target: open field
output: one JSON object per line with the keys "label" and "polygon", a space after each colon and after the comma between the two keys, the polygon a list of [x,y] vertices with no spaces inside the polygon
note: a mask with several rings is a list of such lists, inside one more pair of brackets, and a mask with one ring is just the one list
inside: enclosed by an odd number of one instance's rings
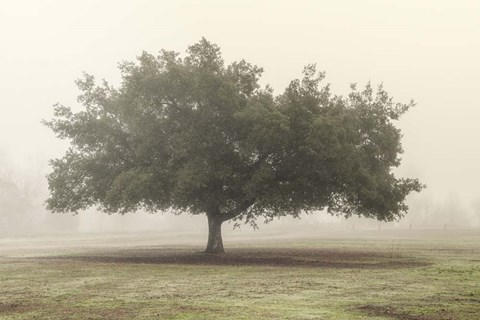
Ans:
{"label": "open field", "polygon": [[282,234],[270,234],[246,239],[239,236],[225,236],[226,255],[208,256],[197,252],[203,250],[204,235],[162,235],[148,234],[86,235],[13,239],[0,239],[0,319],[395,319],[416,320],[439,319],[480,319],[480,231],[422,231],[402,232],[393,230],[348,232],[335,232],[322,230],[319,235],[284,238]]}

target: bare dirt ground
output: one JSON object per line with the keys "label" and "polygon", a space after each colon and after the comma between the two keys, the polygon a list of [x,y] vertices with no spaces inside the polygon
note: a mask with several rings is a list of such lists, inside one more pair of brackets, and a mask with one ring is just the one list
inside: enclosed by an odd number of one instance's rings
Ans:
{"label": "bare dirt ground", "polygon": [[411,257],[391,253],[360,250],[298,248],[294,249],[288,248],[271,248],[265,249],[235,248],[231,249],[225,254],[215,255],[205,254],[201,251],[174,249],[137,248],[135,249],[128,249],[94,252],[87,255],[79,254],[72,256],[57,256],[37,257],[32,259],[37,261],[48,260],[52,262],[64,260],[71,261],[97,263],[105,263],[160,264],[193,265],[228,266],[254,266],[287,267],[334,268],[371,269],[388,269],[424,267],[430,265],[430,262],[417,260]]}

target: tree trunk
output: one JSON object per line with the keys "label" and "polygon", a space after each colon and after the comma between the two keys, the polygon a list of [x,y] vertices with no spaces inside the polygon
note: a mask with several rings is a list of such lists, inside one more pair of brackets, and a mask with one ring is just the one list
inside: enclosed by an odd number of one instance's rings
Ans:
{"label": "tree trunk", "polygon": [[213,215],[207,215],[208,219],[208,224],[209,230],[208,241],[205,253],[216,254],[224,253],[223,243],[221,233],[221,227],[223,220]]}

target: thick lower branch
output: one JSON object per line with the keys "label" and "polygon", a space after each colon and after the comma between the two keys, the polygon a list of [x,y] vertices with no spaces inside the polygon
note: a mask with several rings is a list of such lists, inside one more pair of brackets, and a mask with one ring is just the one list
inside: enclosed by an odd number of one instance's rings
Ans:
{"label": "thick lower branch", "polygon": [[232,219],[246,211],[249,208],[254,204],[255,200],[256,199],[248,199],[250,200],[245,200],[245,201],[238,205],[238,207],[225,214],[222,215],[223,221],[226,221]]}

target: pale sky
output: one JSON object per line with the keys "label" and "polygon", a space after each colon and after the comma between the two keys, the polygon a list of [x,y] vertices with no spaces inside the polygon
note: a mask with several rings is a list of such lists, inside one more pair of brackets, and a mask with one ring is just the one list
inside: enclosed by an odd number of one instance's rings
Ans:
{"label": "pale sky", "polygon": [[370,80],[374,84],[384,83],[385,88],[399,101],[408,102],[412,97],[418,105],[400,120],[399,125],[403,130],[405,152],[399,174],[419,178],[429,186],[428,192],[439,198],[455,192],[465,201],[480,197],[480,116],[480,1],[455,0],[445,1],[438,0],[290,1],[271,0],[265,1],[188,0],[180,1],[112,1],[0,0],[0,163],[22,170],[26,168],[48,172],[47,159],[62,156],[67,144],[57,140],[51,132],[40,124],[41,119],[52,117],[52,105],[57,102],[76,107],[77,91],[73,81],[85,71],[115,83],[119,78],[117,63],[123,60],[132,60],[144,50],[154,54],[163,48],[182,52],[203,36],[221,46],[226,62],[243,59],[265,68],[263,83],[269,83],[280,94],[289,81],[299,76],[304,65],[314,63],[327,73],[326,82],[331,83],[334,93],[346,94],[351,82],[363,84]]}

